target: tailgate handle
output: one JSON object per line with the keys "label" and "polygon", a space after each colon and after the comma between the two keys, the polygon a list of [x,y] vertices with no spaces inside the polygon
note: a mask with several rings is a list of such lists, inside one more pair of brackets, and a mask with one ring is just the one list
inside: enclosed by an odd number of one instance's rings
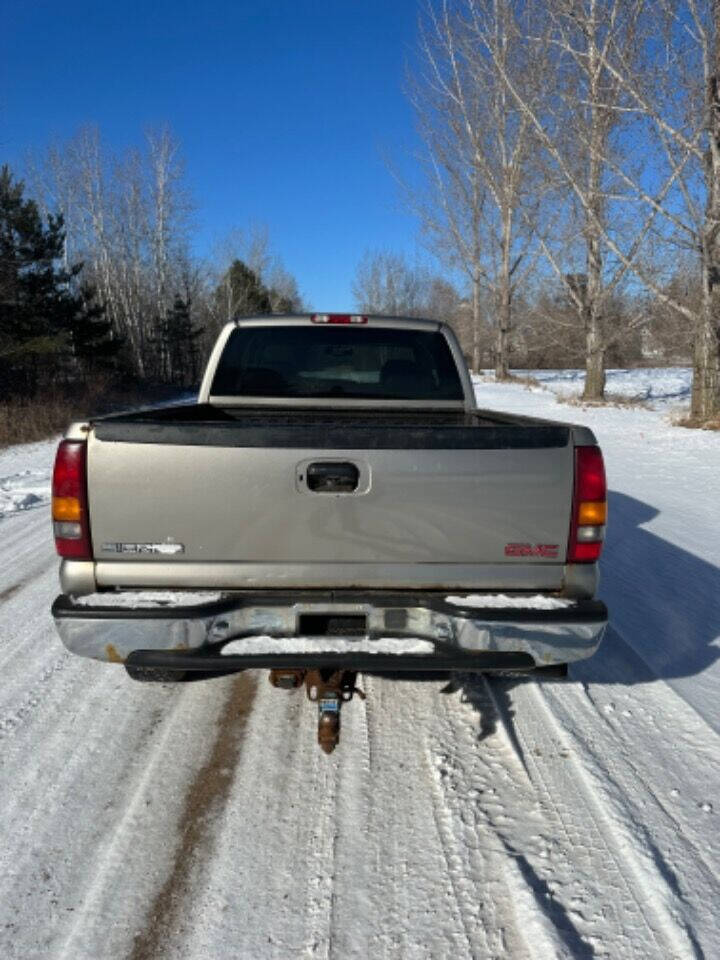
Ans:
{"label": "tailgate handle", "polygon": [[359,482],[360,473],[357,466],[349,462],[320,462],[311,464],[307,467],[306,476],[308,488],[312,491],[320,493],[348,493],[356,490]]}

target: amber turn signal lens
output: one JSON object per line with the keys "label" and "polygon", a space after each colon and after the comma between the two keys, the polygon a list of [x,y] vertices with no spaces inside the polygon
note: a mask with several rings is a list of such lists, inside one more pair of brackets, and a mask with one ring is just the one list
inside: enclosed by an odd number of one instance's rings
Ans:
{"label": "amber turn signal lens", "polygon": [[52,497],[52,516],[54,521],[78,522],[81,520],[82,510],[79,499],[75,497]]}
{"label": "amber turn signal lens", "polygon": [[606,523],[607,511],[607,505],[605,501],[584,501],[579,503],[577,525],[603,525]]}

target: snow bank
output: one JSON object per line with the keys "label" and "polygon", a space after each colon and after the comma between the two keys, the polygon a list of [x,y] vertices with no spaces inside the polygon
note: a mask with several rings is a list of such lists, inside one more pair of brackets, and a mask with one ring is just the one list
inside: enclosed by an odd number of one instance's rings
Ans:
{"label": "snow bank", "polygon": [[108,607],[129,609],[174,606],[185,607],[202,605],[219,601],[223,595],[218,592],[157,590],[159,591],[139,591],[105,592],[91,594],[75,598],[75,603],[80,606],[91,607]]}
{"label": "snow bank", "polygon": [[[669,410],[676,407],[684,407],[689,403],[692,375],[690,367],[671,367],[665,368],[612,369],[606,371],[606,397],[611,400],[615,397],[630,398],[655,410]],[[541,386],[526,388],[531,391],[546,390],[562,396],[579,397],[584,388],[585,371],[580,369],[540,370],[513,370],[514,375],[533,377]],[[483,383],[483,378],[475,377],[476,387]],[[483,371],[483,377],[492,376],[492,371]]]}
{"label": "snow bank", "polygon": [[428,641],[412,639],[382,638],[375,640],[326,637],[311,640],[306,638],[273,638],[266,636],[261,636],[232,641],[223,647],[222,655],[253,654],[272,654],[357,653],[411,655],[435,653],[434,645]]}
{"label": "snow bank", "polygon": [[505,608],[552,610],[561,609],[573,606],[573,600],[550,597],[541,595],[523,596],[509,596],[501,594],[489,595],[475,594],[464,596],[449,595],[445,598],[446,602],[453,605],[468,607]]}
{"label": "snow bank", "polygon": [[0,518],[46,505],[50,502],[50,488],[56,440],[16,446],[0,451]]}

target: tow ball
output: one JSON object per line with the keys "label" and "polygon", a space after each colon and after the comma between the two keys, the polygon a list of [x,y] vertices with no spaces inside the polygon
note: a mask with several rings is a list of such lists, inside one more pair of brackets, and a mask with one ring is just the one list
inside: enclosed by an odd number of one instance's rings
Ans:
{"label": "tow ball", "polygon": [[325,753],[330,754],[338,744],[340,733],[340,712],[343,704],[350,701],[355,693],[365,700],[365,693],[356,687],[356,672],[327,669],[318,670],[274,670],[270,672],[269,680],[272,685],[279,689],[294,690],[305,684],[307,698],[318,705],[318,744]]}

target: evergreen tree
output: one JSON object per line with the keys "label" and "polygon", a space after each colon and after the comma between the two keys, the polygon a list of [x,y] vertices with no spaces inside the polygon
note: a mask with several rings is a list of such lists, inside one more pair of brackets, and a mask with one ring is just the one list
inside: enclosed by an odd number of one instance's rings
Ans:
{"label": "evergreen tree", "polygon": [[102,320],[102,307],[93,304],[92,290],[80,287],[77,279],[81,264],[66,270],[60,266],[65,240],[63,217],[50,215],[44,224],[36,203],[24,197],[24,183],[14,180],[8,166],[0,167],[0,382],[3,396],[33,396],[42,381],[52,382],[67,361],[79,366],[104,350],[113,353],[108,344],[109,325]]}
{"label": "evergreen tree", "polygon": [[199,378],[200,368],[200,355],[198,339],[204,331],[202,327],[194,327],[190,303],[179,296],[175,297],[172,309],[158,324],[159,336],[151,342],[159,346],[160,362],[160,376],[163,381],[185,387],[194,386]]}
{"label": "evergreen tree", "polygon": [[118,355],[125,342],[122,338],[113,336],[112,323],[107,319],[104,306],[97,300],[94,288],[89,284],[85,283],[80,285],[78,293],[82,308],[74,311],[67,317],[66,326],[73,360],[83,373],[88,374],[115,369],[118,364]]}
{"label": "evergreen tree", "polygon": [[216,292],[216,297],[222,313],[228,319],[232,319],[237,316],[243,316],[272,313],[271,295],[256,273],[241,260],[235,259],[228,270]]}
{"label": "evergreen tree", "polygon": [[272,287],[269,292],[273,308],[272,312],[280,314],[290,314],[294,312],[296,308],[294,302],[290,297],[281,294]]}

